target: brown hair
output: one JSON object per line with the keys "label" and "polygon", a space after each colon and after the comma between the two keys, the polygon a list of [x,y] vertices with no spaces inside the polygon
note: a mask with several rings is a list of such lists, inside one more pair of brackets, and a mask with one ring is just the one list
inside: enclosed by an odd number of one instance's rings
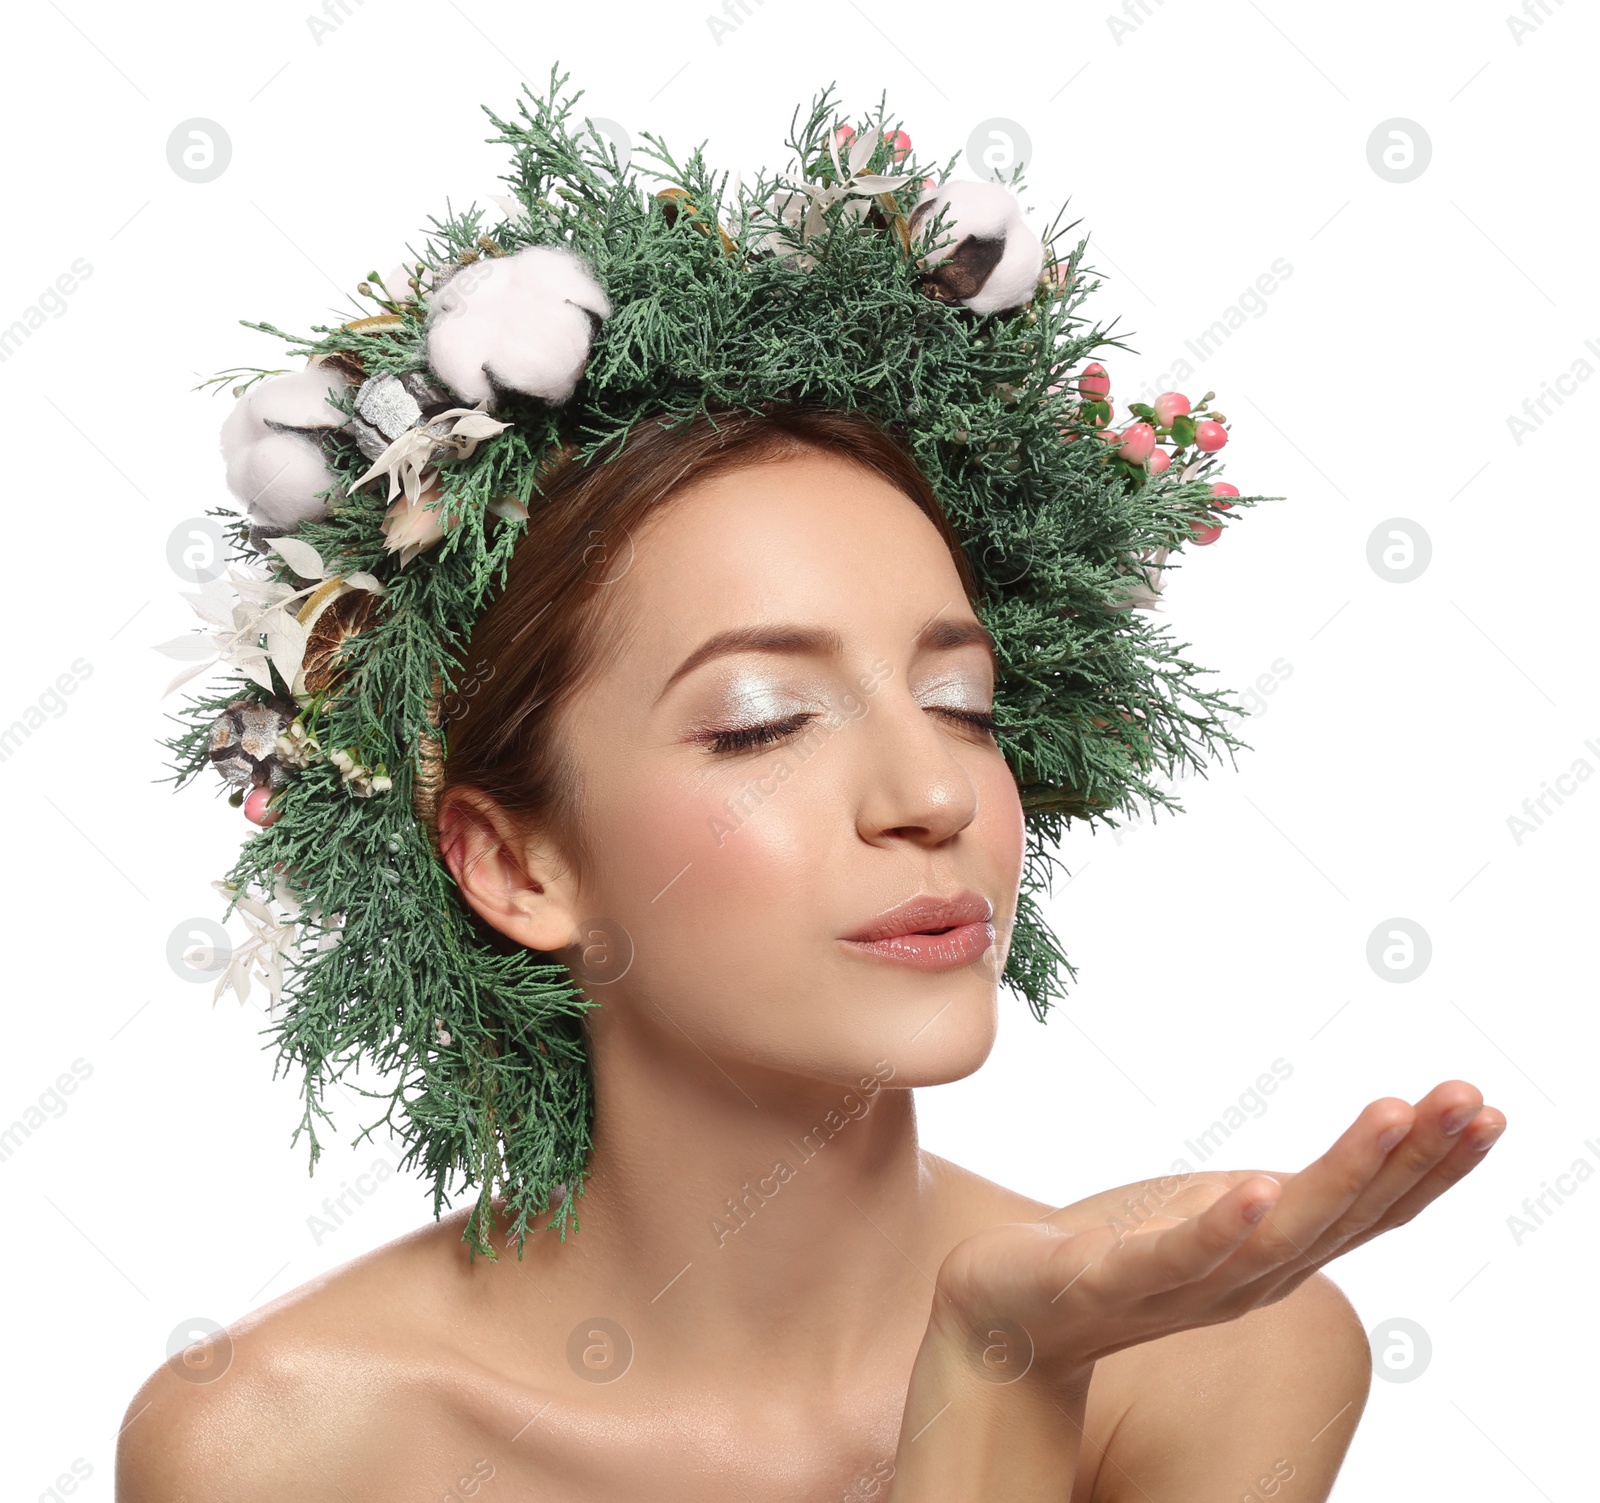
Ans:
{"label": "brown hair", "polygon": [[468,786],[487,793],[522,825],[544,829],[582,864],[593,859],[580,827],[580,778],[551,729],[557,712],[604,662],[602,622],[609,589],[631,561],[632,540],[648,517],[689,484],[728,470],[810,453],[836,454],[885,479],[917,504],[936,526],[949,549],[969,599],[977,599],[978,587],[960,541],[921,469],[896,439],[864,413],[847,410],[786,406],[702,414],[673,426],[655,419],[638,423],[605,459],[579,464],[564,450],[541,479],[542,493],[531,500],[529,529],[514,551],[503,589],[475,626],[464,654],[457,686],[440,707],[448,741],[440,795]]}

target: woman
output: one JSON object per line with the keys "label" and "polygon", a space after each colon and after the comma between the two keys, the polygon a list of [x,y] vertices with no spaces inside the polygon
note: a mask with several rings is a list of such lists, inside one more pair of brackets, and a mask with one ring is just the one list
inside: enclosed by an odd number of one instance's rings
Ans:
{"label": "woman", "polygon": [[1470,1084],[1449,1080],[1414,1104],[1389,1097],[1367,1105],[1323,1157],[1299,1173],[1177,1173],[1055,1207],[1015,1193],[919,1148],[911,1088],[964,1078],[991,1052],[1025,849],[1018,786],[992,734],[996,663],[963,553],[928,482],[895,441],[861,414],[795,409],[638,427],[610,463],[558,475],[464,657],[477,688],[454,706],[438,823],[441,855],[475,916],[505,945],[560,957],[598,1005],[583,1016],[596,1124],[578,1235],[532,1238],[519,1256],[501,1227],[494,1262],[470,1258],[461,1211],[289,1293],[231,1327],[231,1362],[218,1381],[195,1384],[159,1368],[130,1404],[118,1458],[121,1503],[273,1499],[861,1499],[1171,1500],[1327,1496],[1366,1399],[1370,1357],[1360,1321],[1320,1268],[1340,1253],[1408,1220],[1473,1167],[1506,1124]]}

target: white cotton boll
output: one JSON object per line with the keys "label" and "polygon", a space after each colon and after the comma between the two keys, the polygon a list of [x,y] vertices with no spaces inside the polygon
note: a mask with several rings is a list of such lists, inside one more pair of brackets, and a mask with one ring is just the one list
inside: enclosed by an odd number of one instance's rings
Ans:
{"label": "white cotton boll", "polygon": [[309,365],[300,371],[266,379],[251,387],[242,399],[254,416],[264,423],[302,429],[333,429],[345,423],[345,415],[327,400],[330,394],[341,395],[350,382],[338,366]]}
{"label": "white cotton boll", "polygon": [[249,446],[227,470],[228,487],[247,505],[251,520],[259,526],[278,528],[290,533],[301,521],[322,519],[326,512],[326,501],[317,494],[334,484],[335,478],[317,445],[302,434],[270,431]]}
{"label": "white cotton boll", "polygon": [[1024,219],[1020,202],[1011,191],[998,183],[977,181],[951,181],[923,193],[908,221],[912,232],[932,235],[927,227],[947,204],[950,211],[937,238],[947,243],[926,255],[925,263],[936,280],[945,282],[954,297],[979,313],[997,312],[1027,302],[1034,294],[1044,265],[1043,243]]}
{"label": "white cotton boll", "polygon": [[463,401],[476,404],[494,396],[494,384],[558,405],[570,397],[587,364],[595,326],[591,316],[609,318],[611,304],[580,258],[562,247],[536,246],[507,257],[482,259],[458,270],[431,300],[427,352],[431,368]]}
{"label": "white cotton boll", "polygon": [[324,516],[327,503],[316,494],[335,484],[336,476],[327,464],[317,435],[342,425],[346,418],[327,398],[344,390],[349,380],[336,367],[312,365],[302,371],[263,380],[247,390],[224,421],[220,435],[228,488],[247,508],[255,524],[290,531],[302,521]]}

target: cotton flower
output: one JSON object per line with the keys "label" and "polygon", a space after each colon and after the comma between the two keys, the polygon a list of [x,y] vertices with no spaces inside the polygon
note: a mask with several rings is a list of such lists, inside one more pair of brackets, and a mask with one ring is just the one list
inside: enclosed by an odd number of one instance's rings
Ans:
{"label": "cotton flower", "polygon": [[326,513],[326,502],[317,495],[338,483],[321,447],[322,435],[342,425],[346,418],[328,399],[343,392],[350,382],[341,369],[324,364],[259,382],[244,392],[221,427],[221,445],[228,488],[247,508],[256,525],[289,533],[302,521],[321,519]]}
{"label": "cotton flower", "polygon": [[612,314],[609,300],[580,257],[562,246],[532,246],[510,256],[484,258],[459,268],[431,298],[428,322],[427,357],[435,373],[466,402],[482,404],[494,397],[498,386],[558,405],[570,398],[587,365],[592,341],[601,321]]}
{"label": "cotton flower", "polygon": [[982,315],[1014,307],[1032,299],[1041,277],[1044,254],[1040,238],[1025,222],[1017,196],[996,182],[950,181],[925,191],[909,216],[910,233],[928,235],[941,209],[949,208],[937,245],[923,257],[927,284],[944,301],[959,301]]}

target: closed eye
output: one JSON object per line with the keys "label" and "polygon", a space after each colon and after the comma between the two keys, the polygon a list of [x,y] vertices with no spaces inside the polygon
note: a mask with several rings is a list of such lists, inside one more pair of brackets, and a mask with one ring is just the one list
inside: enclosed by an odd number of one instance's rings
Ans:
{"label": "closed eye", "polygon": [[[715,754],[727,754],[773,744],[792,735],[808,722],[820,717],[816,712],[801,712],[775,721],[726,731],[712,732],[700,737],[709,752]],[[939,706],[929,706],[931,711],[992,734],[1002,729],[991,711],[977,712],[965,711]]]}
{"label": "closed eye", "polygon": [[726,731],[712,732],[702,738],[711,753],[730,753],[770,744],[787,737],[807,722],[817,717],[812,711],[789,716],[776,721]]}

